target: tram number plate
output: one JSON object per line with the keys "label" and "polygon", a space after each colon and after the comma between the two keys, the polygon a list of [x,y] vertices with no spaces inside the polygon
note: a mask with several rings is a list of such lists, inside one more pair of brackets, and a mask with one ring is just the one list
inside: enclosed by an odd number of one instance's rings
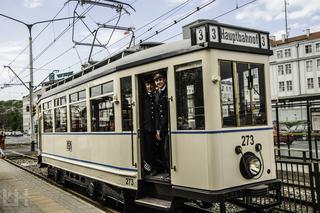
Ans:
{"label": "tram number plate", "polygon": [[254,136],[252,135],[243,135],[241,136],[242,142],[242,146],[254,145],[255,141],[254,143]]}
{"label": "tram number plate", "polygon": [[126,178],[126,185],[128,185],[133,186],[134,184],[134,180],[131,178]]}

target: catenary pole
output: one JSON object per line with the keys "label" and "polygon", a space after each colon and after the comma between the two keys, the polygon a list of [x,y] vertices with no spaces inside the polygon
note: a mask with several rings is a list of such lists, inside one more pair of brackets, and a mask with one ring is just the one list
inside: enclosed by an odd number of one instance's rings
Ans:
{"label": "catenary pole", "polygon": [[[68,19],[72,19],[75,17],[70,17],[55,19],[46,20],[35,22],[31,24],[28,24],[22,21],[6,15],[0,13],[0,17],[1,16],[14,21],[22,24],[28,28],[29,36],[29,69],[30,73],[29,90],[29,109],[30,121],[29,119],[30,125],[30,139],[31,147],[34,147],[34,142],[35,144],[34,137],[34,128],[32,115],[33,103],[33,89],[34,91],[33,82],[33,58],[32,41],[33,43],[32,36],[32,27],[38,24],[59,21]],[[79,18],[84,18],[84,16],[80,16]]]}

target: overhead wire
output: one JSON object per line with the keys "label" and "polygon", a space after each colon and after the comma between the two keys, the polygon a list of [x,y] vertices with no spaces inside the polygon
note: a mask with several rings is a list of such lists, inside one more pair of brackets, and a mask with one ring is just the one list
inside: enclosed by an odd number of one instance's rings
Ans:
{"label": "overhead wire", "polygon": [[[258,0],[252,0],[252,1],[245,3],[239,6],[237,3],[236,7],[217,16],[213,18],[212,19],[212,20],[217,19],[228,14],[233,12],[246,6],[253,3]],[[173,38],[178,37],[176,36],[182,35],[182,33],[178,33],[174,35],[169,37],[169,38],[163,40],[160,42],[164,42],[172,39]],[[78,62],[76,63],[75,63],[63,69],[62,70],[62,71],[65,70],[69,69],[74,66],[80,63]],[[95,54],[99,54],[101,52],[105,50],[102,50],[98,52]],[[125,47],[127,45],[125,45],[118,49],[121,49]],[[118,51],[116,51],[111,54],[114,54]],[[149,23],[151,23],[150,21]]]}
{"label": "overhead wire", "polygon": [[[237,1],[236,7],[219,15],[211,19],[213,20],[217,19],[228,14],[233,12],[246,6],[258,0],[253,0],[251,1],[246,3],[239,6]],[[177,37],[178,36],[183,34],[181,33],[177,33],[179,34],[176,34],[168,38],[161,41],[161,42],[165,42],[172,39],[173,38]]]}
{"label": "overhead wire", "polygon": [[[237,7],[233,9],[219,15],[213,18],[214,19],[216,19],[228,14],[232,12],[248,5],[258,0],[253,0],[251,1],[239,6],[237,4]],[[47,65],[51,63],[58,58],[65,54],[67,52],[64,52],[57,57],[56,57],[52,60],[40,67],[48,66]],[[215,0],[211,0],[201,6],[201,9],[208,5],[209,4],[213,3]],[[175,25],[175,21],[173,25],[173,23],[161,29],[161,32],[162,32],[172,26]],[[146,38],[145,37],[143,41],[145,41],[155,36],[160,33],[160,31],[158,31],[158,33],[153,34],[153,35]],[[183,33],[179,33],[175,35],[168,38],[162,41],[166,41],[178,36],[182,34]],[[65,70],[78,64],[80,63],[78,62],[61,70]],[[190,14],[188,14],[179,19],[179,22],[183,20],[188,16],[190,16]],[[138,29],[139,30],[147,26],[146,24]],[[198,11],[199,11],[198,9],[197,11],[193,11],[192,10],[191,15]],[[113,45],[119,41],[117,41],[116,42],[108,46],[109,47]],[[95,55],[102,51],[106,51],[104,50],[102,50],[94,54]],[[183,2],[185,3],[189,1],[191,1],[190,0]],[[161,17],[165,16],[163,15],[159,16]],[[172,8],[171,12],[173,10]],[[168,14],[168,13],[169,12],[165,13]],[[135,33],[137,31],[136,29]],[[148,22],[151,23],[153,22]]]}
{"label": "overhead wire", "polygon": [[[184,6],[193,0],[187,0],[185,1],[174,8],[165,13],[149,22],[138,29],[135,31],[138,31],[142,29],[153,22],[158,20],[168,14]],[[63,52],[51,60],[40,67],[41,68],[45,67],[46,66],[56,60],[61,57],[68,52],[73,49],[73,45],[72,47]],[[111,21],[117,18],[118,18],[119,21],[119,16],[115,16],[115,17],[108,21]],[[132,4],[134,3],[138,0],[136,0],[131,3]],[[88,37],[85,37],[82,41],[86,39]],[[107,43],[108,44],[111,41],[108,41]],[[66,70],[68,68],[66,68],[62,70]],[[110,47],[111,47],[111,45],[107,46]],[[75,65],[80,63],[78,62]],[[122,14],[119,15],[122,16]],[[107,23],[106,21],[105,25]],[[90,35],[91,34],[87,35],[90,36]],[[114,45],[114,44],[115,43],[111,44]],[[24,78],[27,76],[23,77]],[[109,39],[110,40],[110,36]],[[108,49],[107,47],[106,49]],[[105,51],[104,49],[103,51]],[[95,53],[94,55],[96,55]],[[72,66],[74,66],[73,64]]]}
{"label": "overhead wire", "polygon": [[[10,66],[11,66],[22,53],[26,51],[29,46],[29,43],[22,51],[18,53],[18,55],[7,65]],[[49,22],[35,37],[32,42],[34,42],[42,33],[52,22]],[[65,3],[62,7],[52,19],[55,19],[61,12],[64,8],[65,7]]]}
{"label": "overhead wire", "polygon": [[[33,61],[34,62],[38,60],[52,45],[66,33],[71,29],[72,25],[68,25],[68,27],[67,27],[58,35],[56,39],[51,42],[36,56]],[[91,10],[94,6],[95,5],[90,5],[84,12],[79,15],[82,16],[84,15]],[[29,67],[27,67],[18,74],[20,75]],[[26,78],[29,74],[28,74],[21,78]],[[79,21],[80,18],[77,18],[75,22]],[[71,48],[67,50],[69,51],[74,47],[71,47]],[[43,68],[43,67],[44,66],[40,67]]]}
{"label": "overhead wire", "polygon": [[[63,52],[40,67],[41,68],[45,67],[46,66],[56,60],[61,57],[65,54],[76,47],[75,46],[74,44],[73,46]],[[112,21],[119,17],[120,16],[121,16],[125,13],[121,13],[119,16],[117,15],[113,17],[103,24],[107,24],[107,23]],[[91,34],[91,33],[89,34],[80,41],[81,42],[88,38]],[[38,87],[49,77],[47,77],[41,81],[41,83],[36,87]],[[76,51],[77,53],[81,64],[81,58],[77,50]],[[135,3],[138,0],[134,0],[131,4]],[[28,76],[24,76],[23,78],[24,78]],[[77,65],[79,63],[78,61]],[[64,69],[65,70],[68,68]]]}
{"label": "overhead wire", "polygon": [[[170,17],[171,16],[192,1],[193,0],[189,0],[185,1],[180,4],[172,9],[168,11],[156,18],[144,25],[140,27],[136,30],[133,32],[135,33],[140,30],[151,24],[160,19],[173,12],[175,12],[168,16]],[[107,47],[108,48],[109,48],[117,43],[118,43],[130,36],[129,35],[127,36],[122,38]],[[141,34],[136,37],[136,39],[149,32],[149,30],[146,30]],[[78,64],[80,63],[78,62],[61,70],[65,70]],[[106,50],[103,49],[92,55],[94,56]],[[128,45],[129,44],[126,44],[117,49],[122,49]],[[208,6],[205,4],[201,6],[200,10],[206,6]],[[167,18],[163,20],[159,23],[157,24],[163,23],[168,17]],[[211,0],[207,2],[210,2],[212,3],[216,0]],[[151,28],[153,28],[157,25],[155,25]],[[111,54],[118,52],[116,51]]]}
{"label": "overhead wire", "polygon": [[184,20],[192,15],[197,12],[211,4],[217,0],[209,0],[199,7],[178,19],[173,21],[172,23],[164,27],[159,30],[157,30],[151,35],[146,37],[139,42],[143,42],[152,38],[162,32],[170,28],[180,22]]}
{"label": "overhead wire", "polygon": [[[59,34],[57,38],[56,38],[39,54],[35,57],[33,58],[33,62],[34,62],[43,54],[47,51],[49,47],[63,36],[71,27],[70,23],[67,28],[65,28],[63,32]],[[51,21],[40,31],[32,42],[34,42],[44,31],[53,21]],[[29,65],[25,67],[17,74],[20,75],[26,71],[29,67]],[[64,5],[54,17],[52,20],[56,18],[60,13],[63,9],[65,7],[66,3]],[[10,80],[10,84],[12,81],[13,80]],[[28,45],[25,49],[29,47]],[[24,78],[27,76],[22,77]],[[27,77],[29,75],[28,73]],[[78,19],[77,20],[78,22]]]}

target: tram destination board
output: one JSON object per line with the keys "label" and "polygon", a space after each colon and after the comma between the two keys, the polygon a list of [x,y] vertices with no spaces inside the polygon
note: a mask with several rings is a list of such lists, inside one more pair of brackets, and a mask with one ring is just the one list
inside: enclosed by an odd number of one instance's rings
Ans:
{"label": "tram destination board", "polygon": [[208,21],[191,27],[191,41],[192,45],[204,45],[208,42],[208,46],[213,48],[230,50],[244,52],[249,52],[261,54],[272,55],[272,51],[270,50],[269,37],[269,33],[264,31],[254,30],[256,29],[241,28],[236,26],[220,24],[220,23],[212,21]]}

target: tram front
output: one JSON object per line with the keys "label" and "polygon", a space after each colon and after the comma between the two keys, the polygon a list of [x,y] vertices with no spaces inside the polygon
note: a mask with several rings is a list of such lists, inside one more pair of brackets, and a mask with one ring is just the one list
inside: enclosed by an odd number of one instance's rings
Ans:
{"label": "tram front", "polygon": [[[200,90],[195,88],[189,95],[186,104],[189,109],[187,115],[179,115],[179,109],[177,109],[177,130],[172,132],[173,155],[173,167],[177,170],[172,173],[173,185],[173,192],[176,196],[192,198],[206,203],[231,201],[237,204],[255,209],[266,208],[279,204],[281,195],[280,190],[281,186],[280,182],[276,177],[276,169],[274,155],[269,70],[269,57],[272,53],[269,43],[269,33],[267,32],[221,24],[213,21],[206,21],[191,25],[191,40],[192,46],[202,46],[205,52],[202,61],[202,77],[201,82],[203,89],[203,94],[192,94]],[[191,118],[185,125],[179,125],[179,117]],[[190,84],[186,85],[186,89],[191,88]],[[177,102],[180,96],[176,94]],[[182,91],[181,87],[175,90]],[[199,81],[192,83],[198,85]],[[263,199],[264,205],[260,204]],[[255,197],[260,199],[250,199]]]}

